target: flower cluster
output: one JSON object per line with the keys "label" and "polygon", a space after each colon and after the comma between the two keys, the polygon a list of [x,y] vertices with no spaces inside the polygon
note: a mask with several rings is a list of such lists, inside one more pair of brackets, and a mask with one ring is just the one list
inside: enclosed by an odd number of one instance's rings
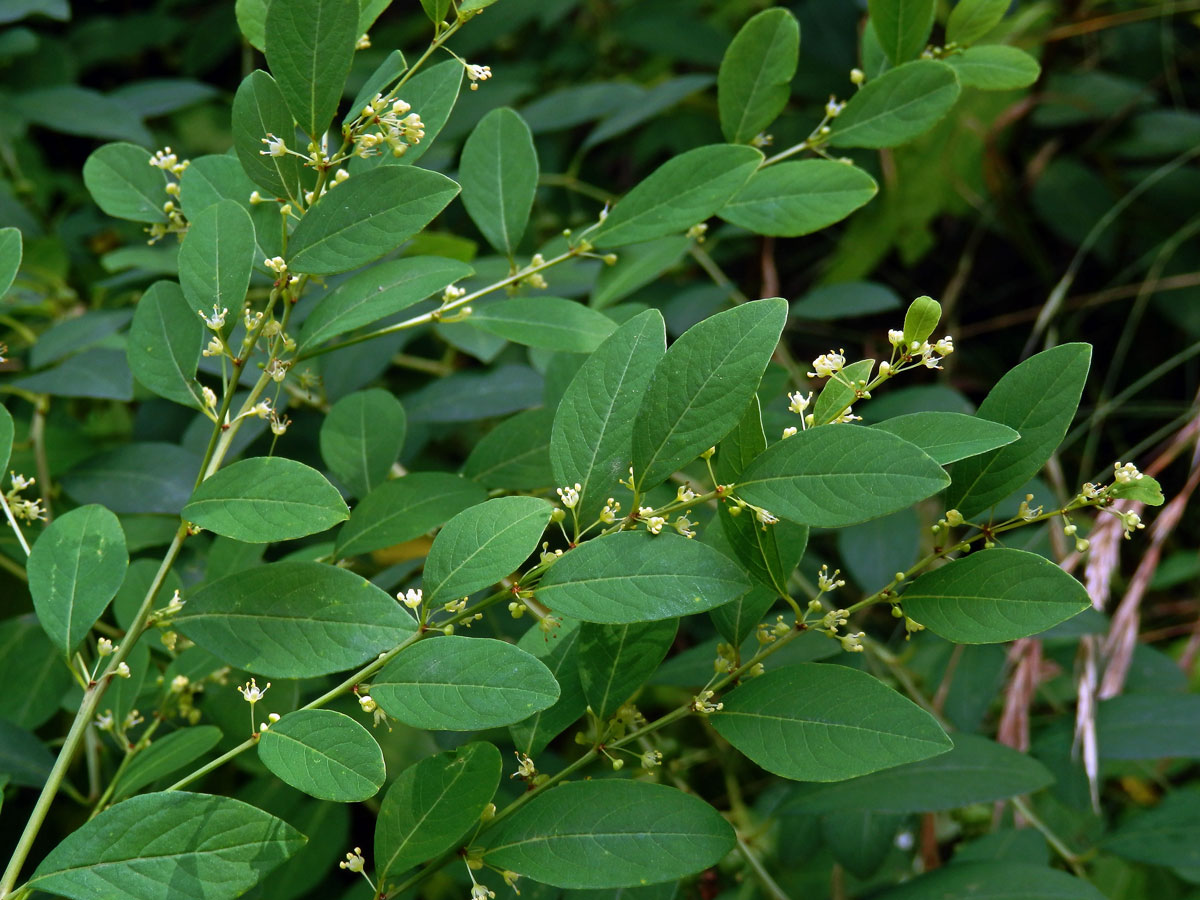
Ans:
{"label": "flower cluster", "polygon": [[895,351],[892,363],[888,364],[889,372],[894,370],[897,354],[901,362],[910,362],[932,369],[941,369],[940,361],[955,351],[952,336],[946,336],[931,344],[927,341],[916,341],[906,342],[903,331],[893,329],[888,331],[888,338]]}
{"label": "flower cluster", "polygon": [[176,202],[180,195],[179,179],[190,164],[189,160],[181,160],[168,146],[156,152],[148,161],[151,166],[162,170],[167,179],[164,189],[168,197],[161,208],[167,221],[154,223],[145,229],[149,235],[148,244],[154,244],[167,234],[176,233],[181,234],[187,231],[188,224]]}
{"label": "flower cluster", "polygon": [[359,130],[355,138],[355,155],[365,158],[381,154],[383,145],[387,146],[394,157],[402,157],[409,147],[420,142],[425,137],[425,127],[418,113],[411,112],[411,105],[402,99],[388,101],[382,94],[377,94],[360,112],[360,118],[370,125],[378,126],[378,131]]}
{"label": "flower cluster", "polygon": [[26,478],[22,475],[15,472],[10,472],[11,482],[11,489],[5,493],[4,498],[15,519],[31,524],[35,521],[46,520],[46,512],[42,505],[42,500],[38,498],[28,500],[20,496],[21,492],[35,484],[36,478]]}

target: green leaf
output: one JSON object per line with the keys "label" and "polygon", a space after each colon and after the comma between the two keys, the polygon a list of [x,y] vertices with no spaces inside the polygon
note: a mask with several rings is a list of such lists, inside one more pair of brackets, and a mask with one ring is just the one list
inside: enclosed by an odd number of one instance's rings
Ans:
{"label": "green leaf", "polygon": [[[709,614],[717,630],[725,640],[735,646],[740,646],[756,629],[763,617],[779,598],[779,592],[773,588],[758,584],[745,594],[731,602],[711,610]],[[707,679],[703,677],[698,683],[702,683]]]}
{"label": "green leaf", "polygon": [[678,879],[717,864],[735,844],[734,830],[711,806],[696,797],[667,786],[626,780],[607,779],[566,783],[542,793],[481,836],[487,864],[516,871],[537,882],[568,888],[599,888],[630,887]]}
{"label": "green leaf", "polygon": [[137,793],[140,789],[198,759],[211,750],[218,744],[222,736],[221,730],[212,724],[182,728],[158,739],[134,756],[118,780],[113,796],[113,801],[118,802]]}
{"label": "green leaf", "polygon": [[600,720],[606,720],[614,715],[619,707],[628,700],[656,670],[673,644],[678,627],[678,619],[665,619],[657,621],[610,625],[585,622],[580,626],[578,653],[580,683],[588,705]]}
{"label": "green leaf", "polygon": [[1076,411],[1087,376],[1091,355],[1090,344],[1074,343],[1059,346],[1030,357],[1005,374],[992,389],[979,407],[977,417],[1000,423],[1018,431],[1021,436],[1019,440],[1001,448],[959,462],[952,471],[953,481],[946,495],[946,506],[956,508],[966,517],[971,518],[1000,502],[1038,473],[1061,441]]}
{"label": "green leaf", "polygon": [[933,898],[952,898],[969,897],[973,900],[1010,900],[1015,897],[1024,900],[1104,900],[1105,894],[1088,882],[1047,866],[1007,860],[1002,862],[975,862],[956,864],[916,877],[907,883],[878,895],[879,900],[929,900]]}
{"label": "green leaf", "polygon": [[868,0],[868,10],[875,33],[886,55],[894,66],[914,58],[925,48],[932,29],[937,0]]}
{"label": "green leaf", "polygon": [[396,248],[420,231],[442,211],[459,192],[458,184],[438,173],[410,166],[401,167],[385,166],[358,174],[333,188],[307,212],[292,234],[289,244],[289,266],[297,271],[315,275],[327,275],[350,270],[380,257]]}
{"label": "green leaf", "polygon": [[792,317],[804,320],[829,321],[856,316],[866,315],[900,308],[901,302],[895,292],[883,285],[871,282],[843,282],[818,287],[792,303],[790,312]]}
{"label": "green leaf", "polygon": [[384,262],[348,279],[318,301],[303,325],[299,345],[300,351],[317,346],[327,340],[395,314],[434,294],[439,294],[448,286],[473,274],[472,267],[457,260],[422,256]]}
{"label": "green leaf", "polygon": [[1136,479],[1128,482],[1115,481],[1110,487],[1110,496],[1120,499],[1127,499],[1153,506],[1162,506],[1165,500],[1159,481],[1141,473]]}
{"label": "green leaf", "polygon": [[165,191],[167,177],[161,169],[150,165],[151,154],[143,148],[129,143],[114,143],[102,146],[89,155],[83,167],[84,184],[99,207],[106,213],[114,217],[139,222],[156,223],[167,221],[163,206],[169,198]]}
{"label": "green leaf", "polygon": [[450,117],[458,98],[464,73],[464,66],[456,59],[448,59],[421,72],[405,83],[401,96],[420,115],[425,131],[425,137],[398,159],[386,153],[368,162],[378,165],[410,165],[418,160],[427,152]]}
{"label": "green leaf", "polygon": [[459,169],[463,204],[474,223],[497,251],[512,259],[525,232],[536,191],[539,172],[537,155],[529,128],[519,114],[505,106],[492,110],[480,120],[464,144]]}
{"label": "green leaf", "polygon": [[40,623],[57,648],[68,658],[104,611],[121,586],[129,561],[124,535],[119,522],[113,513],[100,505],[88,505],[73,510],[56,518],[37,539],[27,562],[29,589]]}
{"label": "green leaf", "polygon": [[667,161],[632,189],[616,206],[590,238],[594,246],[608,248],[651,240],[676,232],[682,232],[714,215],[742,188],[763,160],[762,152],[750,147],[720,144],[695,148]]}
{"label": "green leaf", "polygon": [[585,621],[612,624],[654,621],[703,612],[731,601],[751,587],[744,573],[725,556],[705,544],[673,534],[652,535],[644,531],[624,531],[589,540],[565,554],[547,570],[536,589],[536,599],[556,613]]}
{"label": "green leaf", "polygon": [[232,310],[235,317],[242,308],[254,264],[255,230],[249,215],[236,201],[223,199],[199,213],[191,222],[179,250],[179,273],[181,290],[194,311],[210,314],[210,306]]}
{"label": "green leaf", "polygon": [[236,154],[250,180],[269,191],[271,196],[298,201],[303,196],[305,179],[301,159],[290,154],[277,157],[262,153],[265,147],[264,140],[268,134],[291,141],[295,132],[293,120],[278,84],[266,71],[255,70],[242,81],[234,97],[232,113],[232,130]]}
{"label": "green leaf", "polygon": [[321,426],[319,440],[321,456],[331,471],[357,497],[364,497],[385,481],[403,446],[407,427],[405,411],[399,401],[388,391],[377,388],[350,394],[338,400],[330,410]]}
{"label": "green leaf", "polygon": [[1009,90],[1027,87],[1036,82],[1041,73],[1041,67],[1034,57],[1020,48],[1004,45],[987,45],[967,49],[963,53],[947,56],[947,61],[954,69],[961,85],[986,90]]}
{"label": "green leaf", "polygon": [[549,450],[553,413],[542,407],[521,412],[505,420],[481,438],[475,445],[463,466],[463,475],[488,488],[501,488],[509,490],[535,490],[544,488],[553,482],[550,466]]}
{"label": "green leaf", "polygon": [[724,52],[718,75],[718,105],[722,131],[726,140],[734,144],[748,143],[766,129],[786,106],[790,93],[790,85],[797,68],[800,39],[799,23],[789,10],[778,8],[761,11],[745,23]]}
{"label": "green leaf", "polygon": [[555,479],[562,485],[581,484],[577,514],[585,524],[595,520],[628,468],[637,410],[654,371],[666,348],[665,324],[660,313],[653,309],[639,313],[619,328],[592,353],[571,380],[555,414],[550,446],[550,457]]}
{"label": "green leaf", "polygon": [[[847,410],[858,398],[858,390],[864,389],[869,382],[874,368],[875,360],[865,359],[848,365],[841,370],[839,377],[828,379],[813,405],[812,413],[814,425],[830,424]],[[853,389],[846,382],[856,385]]]}
{"label": "green leaf", "polygon": [[932,812],[961,808],[976,803],[986,803],[1035,792],[1053,783],[1054,777],[1046,767],[1030,756],[980,736],[960,733],[953,736],[954,747],[949,752],[926,759],[836,783],[803,788],[787,805],[787,810],[814,814],[848,811],[866,811],[899,813]]}
{"label": "green leaf", "polygon": [[961,46],[969,46],[985,36],[1000,22],[1011,5],[1010,0],[960,0],[951,11],[946,24],[946,41]]}
{"label": "green leaf", "polygon": [[574,301],[553,297],[519,297],[477,308],[468,320],[472,325],[522,345],[564,352],[588,353],[597,349],[616,328],[615,323],[602,313]]}
{"label": "green leaf", "polygon": [[0,718],[24,729],[37,729],[58,712],[59,702],[73,682],[68,667],[34,617],[28,615],[0,621],[0,679],[7,684],[20,685],[22,689],[0,692]]}
{"label": "green leaf", "polygon": [[37,890],[81,900],[107,900],[117,894],[129,900],[172,900],[179,897],[233,898],[242,894],[304,845],[306,838],[282,820],[233,798],[182,792],[161,792],[134,797],[105,810],[73,832],[48,854],[27,884]]}
{"label": "green leaf", "polygon": [[[789,596],[788,581],[805,550],[808,538],[808,527],[781,521],[767,528],[753,512],[730,504],[720,504],[718,508],[722,531],[734,555],[754,578],[780,596]],[[735,483],[740,479],[746,466],[766,448],[758,398],[753,396],[740,423],[721,443],[717,457],[717,478],[724,484]]]}
{"label": "green leaf", "polygon": [[495,498],[460,512],[447,522],[433,542],[425,567],[423,581],[426,599],[430,604],[446,602],[492,585],[511,573],[535,550],[550,519],[552,505],[536,497],[509,496]]}
{"label": "green leaf", "polygon": [[709,718],[718,733],[758,765],[775,774],[795,780],[826,782],[843,780],[935,756],[949,750],[953,744],[930,714],[868,674],[838,665],[803,663],[774,670],[747,682],[721,698],[725,708]]}
{"label": "green leaf", "polygon": [[563,619],[558,626],[544,632],[539,623],[530,627],[517,643],[519,647],[542,661],[552,673],[560,687],[560,697],[553,705],[509,727],[509,731],[516,749],[530,756],[538,756],[556,736],[582,716],[587,706],[580,680],[578,662],[579,622],[571,619]]}
{"label": "green leaf", "polygon": [[840,812],[826,813],[819,820],[820,838],[838,863],[858,878],[868,879],[879,870],[894,848],[897,834],[905,823],[906,816],[865,812]]}
{"label": "green leaf", "polygon": [[197,487],[182,513],[186,519],[217,534],[249,543],[264,543],[297,538],[324,531],[349,518],[349,511],[337,490],[317,470],[291,459],[279,457],[257,457],[236,462],[216,472]]}
{"label": "green leaf", "polygon": [[192,160],[180,179],[180,205],[185,216],[193,220],[209,207],[223,200],[233,200],[248,213],[254,226],[256,243],[255,258],[261,261],[280,254],[282,247],[281,222],[278,205],[271,203],[253,203],[249,200],[258,186],[249,178],[238,159],[228,155],[205,155]]}
{"label": "green leaf", "polygon": [[458,476],[445,473],[412,473],[402,478],[384,482],[364,498],[355,508],[346,524],[340,529],[337,540],[336,553],[339,557],[351,556],[402,543],[432,531],[463,510],[481,503],[486,499],[486,491],[478,484]]}
{"label": "green leaf", "polygon": [[1091,604],[1084,586],[1052,562],[1036,554],[1014,549],[994,548],[973,553],[919,577],[902,596],[904,612],[942,637],[960,643],[991,643],[1007,641],[1039,633],[1075,615]]}
{"label": "green leaf", "polygon": [[871,80],[851,98],[832,126],[833,132],[829,140],[832,146],[873,148],[894,147],[908,142],[932,128],[954,104],[960,92],[954,69],[946,63],[933,60],[916,60],[896,67]]}
{"label": "green leaf", "polygon": [[335,115],[353,59],[358,32],[359,0],[290,0],[268,6],[265,24],[265,56],[292,116],[312,139],[319,140]]}
{"label": "green leaf", "polygon": [[842,527],[893,513],[940,491],[950,481],[939,465],[919,448],[892,435],[853,425],[833,425],[806,430],[771,446],[748,466],[736,488],[738,496],[792,522],[820,527]]}
{"label": "green leaf", "polygon": [[0,719],[0,779],[10,780],[13,785],[42,788],[54,764],[54,758],[36,735],[4,719]]}
{"label": "green leaf", "polygon": [[389,875],[401,873],[454,847],[479,823],[481,814],[494,795],[502,775],[502,760],[499,750],[490,743],[474,742],[458,749],[428,757],[404,770],[389,787],[380,807],[375,827],[374,852],[377,876],[381,883],[386,883]]}
{"label": "green leaf", "polygon": [[174,620],[182,633],[226,663],[258,675],[283,678],[304,678],[348,670],[398,645],[413,631],[414,623],[391,596],[349,570],[317,563],[284,561],[239,571],[204,586],[189,598],[184,609]]}
{"label": "green leaf", "polygon": [[0,228],[0,299],[6,294],[14,281],[21,264],[22,256],[22,241],[20,231],[13,227]]}
{"label": "green leaf", "polygon": [[15,426],[11,414],[4,406],[0,405],[0,474],[8,469],[15,433]]}
{"label": "green leaf", "polygon": [[871,427],[890,433],[919,447],[941,465],[947,464],[1013,443],[1021,437],[1016,431],[1004,425],[961,413],[929,411],[897,416]]}
{"label": "green leaf", "polygon": [[637,416],[640,427],[634,431],[632,449],[637,491],[642,492],[659,484],[678,469],[721,440],[739,422],[774,351],[787,316],[787,301],[775,298],[748,303],[710,317],[688,329],[662,357],[647,388]]}
{"label": "green leaf", "polygon": [[903,333],[903,338],[906,344],[911,348],[914,343],[919,346],[931,336],[941,317],[941,307],[938,302],[927,296],[921,296],[912,301],[905,314]]}
{"label": "green leaf", "polygon": [[139,382],[159,396],[192,408],[204,408],[195,375],[204,341],[205,327],[175,282],[155,282],[144,294],[136,306],[127,344],[127,359],[133,375]]}
{"label": "green leaf", "polygon": [[717,214],[726,221],[761,235],[789,237],[801,236],[823,229],[845,218],[871,200],[879,190],[874,179],[862,169],[836,161],[815,159],[774,165],[757,171],[744,186]]}
{"label": "green leaf", "polygon": [[430,19],[435,24],[439,24],[444,21],[451,5],[450,0],[420,0],[422,7]]}
{"label": "green leaf", "polygon": [[261,52],[265,50],[266,14],[269,0],[235,0],[235,15],[239,30],[250,45]]}
{"label": "green leaf", "polygon": [[143,442],[124,445],[88,458],[63,476],[62,485],[67,494],[79,503],[100,503],[117,514],[140,513],[159,513],[177,515],[188,499],[201,462],[200,457],[173,443]]}
{"label": "green leaf", "polygon": [[383,752],[369,731],[349,716],[325,709],[307,709],[288,713],[261,733],[258,743],[258,757],[270,771],[290,786],[319,799],[340,802],[353,802],[366,800],[375,795],[384,784],[386,773]]}
{"label": "green leaf", "polygon": [[644,286],[652,282],[669,269],[675,266],[691,244],[691,238],[676,234],[624,248],[615,264],[603,266],[596,279],[589,302],[594,309],[605,309]]}
{"label": "green leaf", "polygon": [[434,730],[473,731],[513,724],[551,706],[560,696],[559,686],[550,671],[540,660],[511,644],[488,638],[471,638],[453,635],[420,642],[404,650],[372,679],[371,696],[385,712],[414,727]]}
{"label": "green leaf", "polygon": [[1129,818],[1110,836],[1101,845],[1104,850],[1124,858],[1154,865],[1177,867],[1200,867],[1200,797],[1194,788],[1185,788],[1171,793],[1155,808]]}
{"label": "green leaf", "polygon": [[132,401],[132,378],[123,350],[94,347],[67,358],[53,367],[9,382],[10,387],[33,393],[40,393],[64,397],[85,397],[116,400],[126,402]]}
{"label": "green leaf", "polygon": [[1161,694],[1129,693],[1106,699],[1098,705],[1096,717],[1097,741],[1101,760],[1140,760],[1173,758],[1188,759],[1200,758],[1200,696],[1193,694],[1171,694],[1163,686]]}

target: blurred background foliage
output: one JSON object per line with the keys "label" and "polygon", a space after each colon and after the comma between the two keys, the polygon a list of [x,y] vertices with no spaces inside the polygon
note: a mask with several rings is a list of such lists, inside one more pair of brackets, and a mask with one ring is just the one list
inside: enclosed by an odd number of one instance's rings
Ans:
{"label": "blurred background foliage", "polygon": [[[551,293],[637,310],[642,303],[662,309],[673,336],[738,297],[783,296],[794,304],[785,341],[798,361],[839,346],[858,356],[880,356],[904,302],[926,292],[941,301],[958,350],[942,371],[925,373],[861,406],[868,422],[925,408],[970,411],[1000,375],[1033,350],[1077,339],[1095,344],[1095,361],[1078,420],[1038,496],[1069,494],[1120,459],[1164,460],[1159,477],[1170,500],[1190,484],[1184,429],[1196,421],[1200,368],[1200,86],[1200,3],[1183,0],[1016,0],[995,36],[1038,55],[1044,72],[1032,89],[989,93],[970,89],[935,130],[896,151],[852,151],[881,186],[877,198],[838,226],[801,238],[764,238],[715,222],[702,245],[671,238],[628,251],[611,271],[591,262],[550,273]],[[138,441],[188,442],[188,411],[140,393],[122,368],[122,334],[140,291],[176,268],[173,238],[150,247],[136,225],[108,219],[91,201],[79,175],[87,155],[105,141],[126,140],[151,149],[169,145],[183,158],[230,151],[230,102],[241,77],[264,62],[237,27],[253,4],[191,0],[0,0],[0,226],[17,226],[25,235],[25,258],[14,288],[0,304],[6,399],[24,428],[44,428],[50,476],[76,501],[98,500],[95,472],[74,468],[98,449]],[[486,111],[506,104],[520,111],[534,132],[543,176],[523,254],[550,247],[560,231],[593,221],[599,209],[677,152],[721,140],[714,85],[722,53],[741,24],[764,7],[786,4],[801,22],[801,56],[789,106],[771,130],[776,150],[804,139],[832,95],[850,95],[849,69],[870,64],[859,50],[866,3],[847,0],[500,0],[449,43],[457,54],[494,71],[478,91],[466,91],[420,164],[453,175],[463,141]],[[410,426],[402,460],[410,469],[457,469],[504,415],[535,407],[575,371],[568,354],[527,351],[460,323],[324,357],[317,407],[369,384],[384,383],[404,399]],[[1197,649],[1198,522],[1186,514],[1150,564],[1139,651],[1126,691],[1185,692]],[[1033,736],[1043,762],[1057,760],[1060,783],[1040,811],[1070,835],[1095,830],[1084,779],[1069,765],[1071,678],[1079,635],[1105,626],[1091,622],[1047,640]],[[920,639],[909,662],[918,681],[948,687],[941,701],[957,728],[993,731],[1005,698],[1005,654],[996,647],[972,648],[948,661],[948,644]],[[916,513],[843,531],[838,542],[817,536],[801,571],[833,561],[868,592],[914,556],[918,540]],[[431,27],[417,0],[393,0],[370,31],[371,48],[357,54],[347,96],[397,47],[414,59],[428,43]],[[507,275],[507,261],[492,257],[460,204],[451,205],[418,250],[472,260],[481,278]],[[1165,778],[1188,780],[1188,768],[1106,761],[1116,808],[1149,802]],[[1142,885],[1110,896],[1182,897],[1199,870],[1146,869],[1109,857],[1109,882]],[[849,863],[871,850],[881,866],[903,821],[887,821],[863,832]],[[293,400],[293,455],[317,458],[317,421]],[[783,427],[786,370],[776,365],[767,378],[767,429]],[[779,857],[798,861],[822,840],[813,821],[784,816],[799,837]],[[922,837],[926,843],[980,831],[988,811],[974,810]],[[313,851],[341,851],[348,817],[341,811],[315,824],[338,839],[313,840]],[[788,890],[827,889],[828,868],[789,874]],[[138,533],[129,530],[131,551],[160,540],[147,516]],[[1134,541],[1121,570],[1131,573],[1146,545]],[[32,454],[17,447],[12,466],[33,472]],[[14,392],[30,372],[55,377]],[[431,749],[413,746],[399,752],[404,762]],[[35,416],[30,394],[51,398]],[[766,809],[779,798],[768,789],[758,801]],[[709,665],[711,645],[689,663]],[[378,563],[403,565],[404,550]],[[951,689],[947,666],[963,667]],[[1034,543],[1049,553],[1048,529]],[[702,631],[680,639],[703,645]]]}

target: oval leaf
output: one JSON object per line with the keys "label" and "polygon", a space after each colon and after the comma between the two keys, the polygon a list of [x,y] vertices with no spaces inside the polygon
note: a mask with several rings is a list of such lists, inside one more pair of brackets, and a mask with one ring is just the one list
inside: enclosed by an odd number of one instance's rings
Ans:
{"label": "oval leaf", "polygon": [[204,326],[176,283],[164,281],[155,283],[142,296],[138,302],[130,328],[127,349],[128,363],[135,378],[156,394],[177,403],[199,409],[204,407],[195,375],[204,341]]}
{"label": "oval leaf", "polygon": [[464,596],[493,584],[511,573],[535,550],[550,519],[553,507],[540,498],[512,496],[492,499],[463,511],[449,521],[434,540],[424,569],[423,584],[427,601],[433,603]]}
{"label": "oval leaf", "polygon": [[596,349],[616,328],[615,323],[605,315],[579,303],[557,297],[519,297],[478,308],[469,319],[471,324],[488,332],[523,345],[558,351],[587,353]]}
{"label": "oval leaf", "polygon": [[337,490],[316,470],[297,461],[280,457],[258,457],[237,462],[220,470],[200,484],[183,510],[186,519],[217,534],[249,543],[263,543],[297,538],[324,531],[349,517],[349,510]]}
{"label": "oval leaf", "polygon": [[761,163],[763,156],[758,150],[746,146],[710,145],[688,151],[666,162],[631,190],[616,206],[590,238],[594,246],[608,248],[651,240],[675,232],[683,232],[713,215],[743,186]]}
{"label": "oval leaf", "polygon": [[891,63],[896,65],[915,58],[925,47],[932,29],[937,0],[868,0],[868,9],[871,23],[881,46]]}
{"label": "oval leaf", "polygon": [[329,339],[395,314],[436,293],[440,294],[447,286],[474,273],[471,267],[457,260],[423,256],[384,262],[346,280],[319,301],[303,324],[299,346],[301,350],[318,345]]}
{"label": "oval leaf", "polygon": [[356,506],[347,523],[339,530],[336,551],[339,556],[350,556],[399,544],[421,536],[440,526],[456,514],[486,500],[486,491],[478,484],[458,476],[444,473],[412,473],[404,477],[381,484]]}
{"label": "oval leaf", "polygon": [[953,483],[947,492],[946,506],[956,508],[967,518],[971,518],[1004,499],[1038,473],[1063,438],[1075,414],[1087,376],[1091,357],[1091,345],[1073,342],[1041,352],[1023,361],[1003,376],[980,405],[977,417],[1000,423],[1018,431],[1020,440],[995,450],[962,461],[953,468]]}
{"label": "oval leaf", "polygon": [[[355,45],[360,33],[358,28],[359,0],[289,0],[268,6],[265,21],[265,55],[289,109],[301,128],[314,140],[320,139],[336,113],[355,52]],[[285,136],[291,138],[290,128]]]}
{"label": "oval leaf", "polygon": [[317,275],[344,272],[374,260],[393,250],[419,232],[442,211],[459,192],[459,186],[441,174],[411,166],[383,166],[354,176],[334,188],[312,207],[296,227],[289,242],[289,266],[297,271]]}
{"label": "oval leaf", "polygon": [[502,761],[499,749],[488,743],[476,742],[457,749],[426,758],[404,770],[390,786],[381,804],[376,822],[374,849],[376,868],[380,881],[384,883],[390,873],[400,873],[455,846],[479,823],[481,813],[494,796],[502,774]]}
{"label": "oval leaf", "polygon": [[589,622],[620,624],[672,618],[706,611],[728,602],[750,589],[749,580],[737,565],[707,545],[673,534],[652,535],[643,531],[625,531],[590,540],[569,551],[546,571],[536,590],[537,599],[556,613]]}
{"label": "oval leaf", "polygon": [[521,117],[511,109],[503,107],[492,110],[480,120],[464,144],[460,163],[459,176],[463,191],[463,203],[472,220],[495,249],[511,259],[525,232],[536,191],[539,172],[537,155],[529,128]]}
{"label": "oval leaf", "polygon": [[735,845],[734,829],[711,806],[696,797],[667,786],[626,780],[607,779],[563,784],[539,795],[484,835],[485,860],[494,866],[519,872],[537,882],[565,888],[601,888],[630,887],[678,879],[714,865]]}
{"label": "oval leaf", "polygon": [[973,553],[918,578],[901,597],[905,613],[941,636],[959,643],[991,643],[1007,641],[1039,633],[1077,614],[1091,604],[1084,586],[1052,562],[1036,554],[1014,549],[994,548]]}
{"label": "oval leaf", "polygon": [[790,10],[778,8],[761,11],[745,23],[724,52],[718,75],[718,106],[722,131],[727,142],[738,144],[750,142],[770,125],[784,108],[790,95],[790,84],[797,68],[800,38],[799,24]]}
{"label": "oval leaf", "polygon": [[857,811],[902,813],[931,812],[960,808],[975,803],[986,803],[1035,792],[1053,783],[1055,778],[1046,767],[1029,755],[980,736],[960,733],[953,736],[954,747],[947,753],[846,781],[804,789],[787,806],[788,810],[816,814]]}
{"label": "oval leaf", "polygon": [[406,415],[402,405],[390,392],[377,388],[347,395],[336,402],[322,423],[319,435],[319,445],[322,458],[336,477],[357,497],[363,497],[385,481],[402,448],[406,432]]}
{"label": "oval leaf", "polygon": [[183,792],[160,792],[132,798],[105,810],[72,833],[48,854],[27,884],[37,890],[81,900],[106,900],[114,896],[114,885],[120,885],[119,895],[130,900],[169,900],[180,897],[238,897],[305,844],[306,838],[285,822],[250,805],[231,798]]}
{"label": "oval leaf", "polygon": [[722,698],[724,709],[711,717],[712,724],[726,740],[761,767],[783,777],[803,781],[838,781],[935,756],[951,749],[952,743],[931,715],[870,675],[839,665],[804,663],[770,671],[745,683]]}
{"label": "oval leaf", "polygon": [[235,152],[247,176],[256,184],[266,189],[274,197],[298,201],[304,194],[304,172],[301,159],[292,155],[274,156],[262,153],[268,133],[287,140],[295,132],[293,120],[278,84],[266,71],[255,70],[242,81],[235,95],[232,110],[232,128]]}
{"label": "oval leaf", "polygon": [[787,314],[787,303],[779,297],[752,302],[710,317],[688,329],[670,348],[657,365],[636,417],[639,425],[633,432],[632,458],[638,492],[643,492],[663,482],[675,471],[718,442],[738,424],[777,345]]}
{"label": "oval leaf", "polygon": [[601,721],[611,717],[657,669],[674,642],[678,626],[678,620],[666,619],[660,621],[614,625],[606,625],[584,622],[580,627],[578,650],[580,682],[588,705]]}
{"label": "oval leaf", "polygon": [[792,522],[821,527],[842,527],[893,513],[942,490],[950,480],[940,466],[919,448],[892,435],[853,425],[829,425],[807,430],[772,445],[749,465],[737,485],[738,496]]}
{"label": "oval leaf", "polygon": [[512,724],[554,704],[560,693],[557,681],[542,662],[513,645],[489,638],[470,638],[452,635],[418,643],[400,653],[372,681],[371,696],[387,713],[412,726],[434,730],[472,731]]}
{"label": "oval leaf", "polygon": [[1011,90],[1030,86],[1040,77],[1041,69],[1037,60],[1028,53],[1016,47],[1004,45],[987,45],[967,49],[963,53],[950,56],[946,60],[954,69],[962,85],[987,90]]}
{"label": "oval leaf", "polygon": [[167,180],[165,173],[159,168],[150,165],[151,154],[143,148],[129,143],[112,143],[98,148],[86,160],[83,169],[84,184],[99,207],[106,213],[114,217],[138,222],[157,223],[167,221],[163,205],[169,197],[165,191]]}
{"label": "oval leaf", "polygon": [[1020,435],[1013,429],[992,421],[960,413],[941,411],[925,411],[896,417],[877,424],[874,428],[892,434],[917,446],[942,465],[1002,447],[1019,439]]}
{"label": "oval leaf", "polygon": [[796,162],[786,162],[758,170],[746,184],[717,214],[726,221],[761,235],[792,237],[809,234],[842,220],[871,200],[879,189],[871,175],[855,166],[829,160],[805,160]]}
{"label": "oval leaf", "polygon": [[58,649],[68,657],[86,636],[121,587],[129,561],[124,534],[116,515],[100,505],[87,505],[63,514],[54,520],[38,538],[27,561],[30,594],[41,625]]}
{"label": "oval leaf", "polygon": [[628,467],[637,411],[656,366],[666,350],[665,324],[658,310],[647,310],[632,318],[611,335],[584,363],[569,384],[555,413],[550,446],[551,465],[557,482],[565,485],[580,484],[580,500],[576,508],[581,522],[593,522]]}
{"label": "oval leaf", "polygon": [[258,757],[270,771],[290,786],[319,799],[341,802],[363,801],[375,795],[383,785],[386,773],[382,750],[368,730],[350,717],[330,710],[310,709],[290,712],[261,733],[258,743]]}
{"label": "oval leaf", "polygon": [[933,127],[955,103],[960,91],[953,67],[945,63],[933,60],[918,60],[905,63],[871,80],[847,102],[845,108],[834,122],[830,142],[833,146],[874,148],[891,147],[908,142]]}
{"label": "oval leaf", "polygon": [[183,634],[226,663],[258,675],[286,678],[304,678],[344,671],[400,644],[414,630],[414,623],[393,598],[358,575],[338,567],[311,562],[278,562],[243,570],[206,585],[188,599],[183,611],[173,620]]}
{"label": "oval leaf", "polygon": [[242,307],[254,264],[255,240],[254,226],[248,213],[234,200],[222,199],[199,213],[190,223],[187,234],[179,248],[179,278],[183,293],[193,310],[208,314],[211,306],[232,310],[235,317]]}

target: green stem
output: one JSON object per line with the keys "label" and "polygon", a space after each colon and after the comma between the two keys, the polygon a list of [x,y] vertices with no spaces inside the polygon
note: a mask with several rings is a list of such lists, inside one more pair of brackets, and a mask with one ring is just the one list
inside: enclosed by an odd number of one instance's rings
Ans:
{"label": "green stem", "polygon": [[775,900],[791,900],[786,892],[782,889],[765,868],[762,863],[740,834],[737,834],[737,848],[750,867],[767,896]]}

